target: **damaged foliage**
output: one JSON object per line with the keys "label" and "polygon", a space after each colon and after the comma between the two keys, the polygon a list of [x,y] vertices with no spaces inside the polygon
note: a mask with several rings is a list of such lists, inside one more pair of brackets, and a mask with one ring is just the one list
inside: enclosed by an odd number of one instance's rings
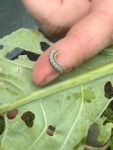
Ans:
{"label": "damaged foliage", "polygon": [[[84,150],[85,139],[89,128],[91,124],[96,122],[98,124],[100,133],[99,137],[99,141],[103,143],[107,141],[111,134],[112,123],[109,124],[109,122],[103,125],[106,118],[105,116],[101,117],[103,113],[108,106],[112,99],[105,96],[105,85],[107,81],[113,82],[113,68],[112,55],[105,55],[104,51],[93,58],[87,61],[69,73],[65,75],[60,77],[52,84],[45,87],[41,88],[33,83],[31,77],[33,65],[34,67],[35,62],[30,59],[25,52],[23,56],[19,53],[17,59],[8,59],[6,56],[10,53],[16,48],[37,54],[38,55],[44,53],[42,52],[40,42],[44,42],[48,43],[47,47],[51,43],[46,39],[38,32],[36,32],[30,29],[21,29],[7,36],[0,40],[0,45],[2,45],[0,52],[0,111],[3,115],[5,125],[2,130],[0,137],[0,149],[9,150],[23,150],[23,146],[27,150],[33,150],[38,149],[45,150],[73,150],[74,147],[77,150]],[[7,113],[15,109],[19,109],[18,115],[11,120],[6,117]],[[14,141],[12,145],[10,147],[10,141]],[[8,116],[12,117],[12,113]],[[27,115],[25,114],[27,111]]]}

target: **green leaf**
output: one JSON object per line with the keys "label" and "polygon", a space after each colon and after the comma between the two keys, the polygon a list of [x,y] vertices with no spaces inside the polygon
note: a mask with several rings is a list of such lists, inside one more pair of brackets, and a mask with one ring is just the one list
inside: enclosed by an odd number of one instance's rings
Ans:
{"label": "green leaf", "polygon": [[113,127],[113,123],[109,123],[111,122],[105,124],[106,117],[103,116],[102,118],[102,116],[96,120],[95,124],[92,125],[92,130],[91,128],[92,132],[91,130],[92,133],[90,133],[91,135],[89,135],[89,138],[91,139],[87,139],[91,142],[92,142],[91,144],[93,144],[93,141],[92,141],[91,136],[95,139],[95,144],[94,142],[95,146],[99,146],[102,145],[100,146],[107,144],[108,144],[108,143],[110,139],[110,135],[111,137],[112,132],[111,132]]}
{"label": "green leaf", "polygon": [[113,148],[113,133],[112,131],[112,135],[110,139],[109,145],[109,149],[112,150]]}
{"label": "green leaf", "polygon": [[1,52],[0,56],[5,56],[5,54],[11,51],[15,48],[20,48],[26,50],[30,50],[32,52],[36,52],[34,53],[41,54],[42,52],[40,47],[40,43],[43,39],[43,42],[46,42],[51,43],[46,39],[45,39],[43,35],[39,32],[37,32],[31,29],[27,29],[24,28],[20,29],[16,31],[11,34],[4,37],[5,38],[0,39],[0,45],[4,45],[4,47],[2,51]]}
{"label": "green leaf", "polygon": [[[7,36],[0,40],[0,44],[5,46],[0,52],[0,101],[1,105],[0,108],[0,112],[5,118],[5,130],[0,136],[0,150],[24,150],[22,149],[30,150],[73,150],[73,148],[80,144],[83,139],[86,138],[89,127],[92,123],[97,121],[100,117],[110,102],[105,96],[104,87],[107,81],[113,82],[113,68],[112,55],[104,55],[103,52],[81,65],[80,66],[64,76],[59,77],[56,81],[49,85],[43,88],[35,85],[32,81],[31,76],[34,63],[25,56],[22,56],[15,60],[9,60],[4,57],[16,47],[23,48],[36,53],[41,53],[41,50],[39,44],[40,41],[47,41],[44,37],[40,39],[40,34],[35,32],[28,29],[21,29]],[[7,112],[13,108],[18,108],[18,114],[15,119],[11,120],[7,119]],[[31,112],[35,118],[29,118],[29,114],[26,119],[27,120],[22,121],[22,115],[27,112]],[[80,145],[78,149],[82,150],[84,145]],[[112,128],[108,126],[109,130]],[[52,129],[48,128],[51,126]]]}
{"label": "green leaf", "polygon": [[107,123],[104,127],[103,124],[101,125],[100,130],[100,134],[98,138],[99,141],[104,144],[108,142],[111,135],[111,131],[113,127],[113,124],[111,123]]}

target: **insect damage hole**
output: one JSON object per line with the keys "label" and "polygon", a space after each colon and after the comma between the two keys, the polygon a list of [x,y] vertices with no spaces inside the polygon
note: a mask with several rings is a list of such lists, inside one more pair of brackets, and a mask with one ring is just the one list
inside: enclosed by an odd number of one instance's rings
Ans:
{"label": "insect damage hole", "polygon": [[48,43],[44,42],[40,42],[41,50],[43,51],[47,50],[50,46]]}
{"label": "insect damage hole", "polygon": [[105,97],[108,97],[106,98],[111,99],[113,96],[113,87],[111,81],[107,81],[104,87]]}
{"label": "insect damage hole", "polygon": [[19,56],[21,56],[24,55],[22,56],[26,55],[27,56],[29,60],[34,61],[36,61],[40,55],[36,53],[26,50],[16,47],[17,48],[15,48],[10,52],[5,55],[6,58],[10,60],[14,60],[19,58]]}
{"label": "insect damage hole", "polygon": [[4,48],[4,45],[0,45],[0,50]]}
{"label": "insect damage hole", "polygon": [[18,110],[16,109],[14,109],[7,112],[7,118],[10,119],[15,119],[18,113]]}
{"label": "insect damage hole", "polygon": [[112,100],[109,105],[108,107],[111,108],[112,112],[113,110],[113,100]]}
{"label": "insect damage hole", "polygon": [[5,128],[5,122],[4,115],[3,117],[0,113],[0,135],[4,132]]}
{"label": "insect damage hole", "polygon": [[29,60],[34,61],[36,61],[40,55],[33,52],[27,51],[26,52],[27,56]]}
{"label": "insect damage hole", "polygon": [[15,48],[10,52],[8,52],[5,56],[7,59],[12,60],[19,59],[17,58],[21,55],[24,55],[25,54],[25,50],[24,50],[20,48],[17,47]]}
{"label": "insect damage hole", "polygon": [[55,132],[56,129],[57,128],[52,125],[49,125],[46,131],[46,134],[50,136],[53,136]]}
{"label": "insect damage hole", "polygon": [[24,113],[21,117],[21,118],[27,126],[28,127],[30,128],[33,127],[35,117],[34,113],[30,112],[32,111],[28,111]]}

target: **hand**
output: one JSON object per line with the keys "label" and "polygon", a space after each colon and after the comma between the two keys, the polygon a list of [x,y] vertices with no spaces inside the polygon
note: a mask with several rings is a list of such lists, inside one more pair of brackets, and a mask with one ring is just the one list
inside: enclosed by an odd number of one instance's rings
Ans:
{"label": "hand", "polygon": [[43,85],[55,79],[59,75],[49,62],[48,57],[52,50],[58,50],[58,54],[57,59],[58,63],[64,68],[65,72],[72,68],[77,66],[85,60],[97,54],[101,50],[113,42],[113,0],[22,0],[30,14],[31,14],[38,23],[38,24],[47,36],[58,36],[65,35],[63,38],[51,46],[38,60],[33,71],[33,81],[39,85]]}

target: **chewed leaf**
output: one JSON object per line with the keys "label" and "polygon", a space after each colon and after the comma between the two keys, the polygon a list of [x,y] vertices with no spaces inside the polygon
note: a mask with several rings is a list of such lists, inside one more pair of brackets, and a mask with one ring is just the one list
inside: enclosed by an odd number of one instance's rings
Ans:
{"label": "chewed leaf", "polygon": [[51,43],[45,38],[44,37],[40,32],[37,32],[31,29],[27,29],[23,28],[21,29],[20,29],[16,31],[11,34],[4,37],[5,38],[0,39],[0,45],[1,45],[5,46],[2,48],[4,49],[0,51],[0,57],[3,56],[4,56],[8,53],[10,52],[15,48],[19,48],[31,51],[32,52],[34,52],[38,54],[41,54],[42,52],[40,44],[40,42],[47,42],[49,44]]}
{"label": "chewed leaf", "polygon": [[22,114],[21,118],[25,123],[28,127],[32,127],[34,122],[35,116],[32,112],[28,111],[26,112],[23,114]]}
{"label": "chewed leaf", "polygon": [[[113,62],[112,55],[107,55],[107,56],[102,53],[87,61],[69,73],[59,78],[54,82],[50,85],[43,87],[36,86],[32,81],[32,69],[34,65],[34,61],[28,58],[28,55],[25,51],[24,55],[19,55],[13,61],[11,56],[11,52],[17,48],[22,49],[33,54],[40,54],[42,53],[40,45],[40,42],[46,42],[49,44],[48,40],[44,38],[41,34],[30,29],[21,29],[7,36],[0,40],[0,45],[4,45],[3,46],[0,51],[0,113],[3,114],[1,118],[4,122],[4,126],[1,126],[0,145],[0,149],[7,150],[24,150],[22,149],[28,150],[84,150],[84,142],[89,128],[92,123],[98,122],[99,118],[103,122],[102,118],[100,118],[107,107],[112,100],[107,98],[105,93],[106,91],[111,93],[111,88],[106,90],[105,91],[105,86],[108,81],[113,85]],[[110,136],[110,132],[112,127],[112,123],[108,124],[104,127],[102,123],[100,126],[100,137],[102,142],[106,142]],[[6,55],[12,59],[8,59]],[[104,135],[107,134],[107,137]]]}
{"label": "chewed leaf", "polygon": [[46,131],[47,135],[52,136],[53,136],[56,129],[57,128],[52,125],[49,125]]}
{"label": "chewed leaf", "polygon": [[108,99],[109,99],[113,97],[113,89],[112,85],[110,81],[107,81],[104,87],[105,95]]}
{"label": "chewed leaf", "polygon": [[3,133],[5,129],[5,121],[4,116],[0,114],[0,135],[3,134]]}
{"label": "chewed leaf", "polygon": [[32,82],[31,77],[32,70],[34,63],[34,62],[29,60],[28,58],[24,56],[20,56],[19,59],[14,60],[14,61],[6,59],[7,58],[0,58],[0,102],[1,104],[9,102],[9,101],[15,99],[13,98],[19,97],[26,94],[31,91],[38,89],[38,87]]}
{"label": "chewed leaf", "polygon": [[16,109],[14,109],[7,112],[7,117],[8,119],[12,119],[16,118],[17,114],[18,114],[18,110]]}
{"label": "chewed leaf", "polygon": [[105,117],[101,117],[103,118],[98,118],[100,119],[96,120],[96,122],[98,125],[99,130],[97,140],[100,142],[104,145],[104,144],[108,143],[109,139],[110,135],[111,137],[111,132],[113,127],[113,123],[108,123],[104,125],[103,124],[106,118]]}
{"label": "chewed leaf", "polygon": [[40,42],[41,50],[43,51],[47,50],[50,46],[48,43],[44,42]]}
{"label": "chewed leaf", "polygon": [[3,49],[4,46],[2,45],[0,45],[0,50]]}

